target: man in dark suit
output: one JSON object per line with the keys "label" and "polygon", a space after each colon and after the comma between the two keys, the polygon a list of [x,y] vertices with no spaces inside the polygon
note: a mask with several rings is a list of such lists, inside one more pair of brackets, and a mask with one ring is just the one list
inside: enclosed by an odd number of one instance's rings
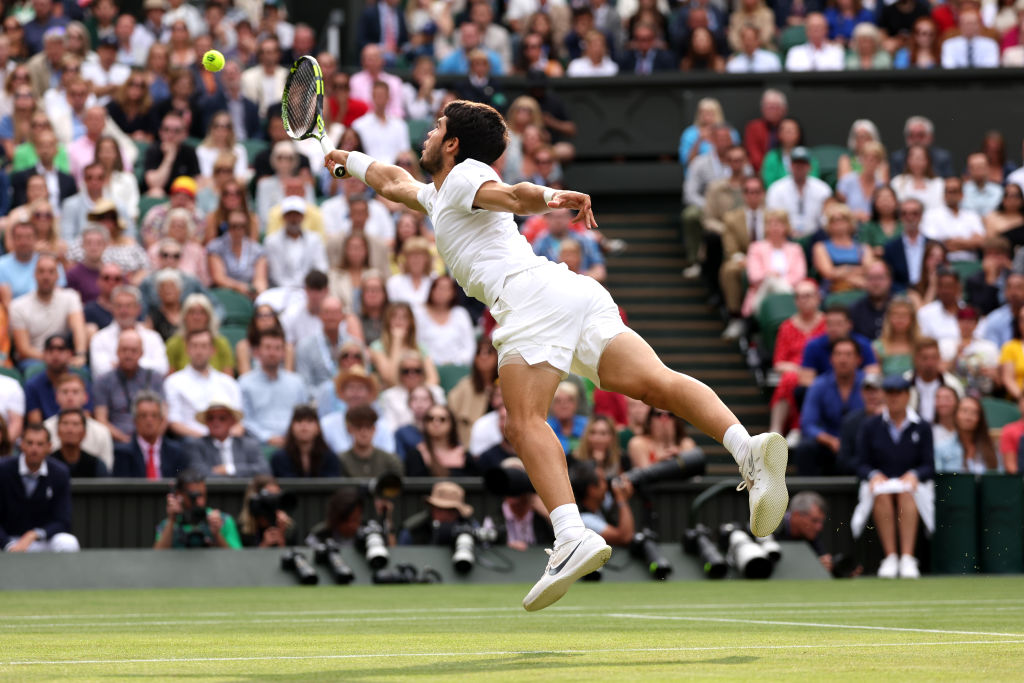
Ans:
{"label": "man in dark suit", "polygon": [[923,203],[917,199],[910,198],[903,201],[900,207],[900,219],[903,226],[903,234],[885,244],[883,250],[883,258],[890,267],[894,289],[898,291],[902,291],[919,283],[924,269],[924,258],[930,242],[919,232],[924,210]]}
{"label": "man in dark suit", "polygon": [[264,456],[259,441],[247,434],[237,437],[231,435],[231,429],[242,419],[242,413],[233,406],[228,399],[214,397],[206,409],[196,414],[196,419],[209,429],[209,435],[188,441],[188,449],[190,453],[190,466],[205,476],[216,476],[248,478],[258,474],[266,474],[270,472],[268,461]]}
{"label": "man in dark suit", "polygon": [[917,145],[926,147],[930,155],[933,169],[936,175],[947,178],[957,175],[954,171],[951,154],[948,150],[934,145],[934,125],[930,120],[922,116],[913,116],[906,120],[904,128],[905,148],[893,151],[890,157],[890,173],[893,177],[903,172],[905,168],[907,150],[912,146]]}
{"label": "man in dark suit", "polygon": [[[25,204],[27,200],[26,188],[29,178],[35,175],[41,175],[47,182],[47,188],[51,190],[49,200],[52,207],[58,207],[64,200],[78,192],[77,184],[72,176],[59,170],[55,167],[54,162],[58,149],[57,139],[52,131],[43,131],[36,136],[35,147],[38,159],[35,166],[13,174],[10,179],[12,194],[12,201],[11,206],[16,207]],[[56,180],[57,195],[53,194],[50,180]]]}
{"label": "man in dark suit", "polygon": [[67,466],[46,455],[51,451],[49,433],[40,423],[32,423],[25,428],[21,441],[22,454],[16,458],[11,457],[0,461],[0,547],[9,552],[39,552],[43,551],[74,552],[79,550],[78,540],[70,534],[71,513],[70,476]]}
{"label": "man in dark suit", "polygon": [[150,390],[142,390],[136,395],[132,405],[132,409],[135,432],[128,443],[118,443],[115,447],[114,463],[112,476],[154,479],[172,479],[188,466],[188,457],[177,442],[165,438],[166,424],[166,404],[159,394]]}
{"label": "man in dark suit", "polygon": [[631,44],[631,49],[625,51],[619,62],[621,73],[647,74],[658,71],[672,71],[678,68],[677,60],[671,52],[654,46],[657,38],[657,28],[649,22],[638,22],[634,28]]}
{"label": "man in dark suit", "polygon": [[408,32],[403,13],[398,6],[398,0],[378,0],[380,1],[366,8],[361,15],[357,31],[357,39],[360,50],[368,44],[378,44],[381,48],[385,61],[389,65],[393,64],[401,49],[409,40]]}

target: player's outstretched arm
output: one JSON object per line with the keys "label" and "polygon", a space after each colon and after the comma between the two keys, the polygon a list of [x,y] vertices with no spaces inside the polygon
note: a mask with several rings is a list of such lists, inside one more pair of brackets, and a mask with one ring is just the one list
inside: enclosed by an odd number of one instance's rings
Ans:
{"label": "player's outstretched arm", "polygon": [[518,215],[529,215],[545,213],[551,209],[566,208],[578,211],[575,222],[583,221],[589,229],[598,227],[593,212],[590,195],[567,190],[556,190],[526,182],[510,185],[496,181],[489,181],[480,186],[474,200],[474,206],[487,210],[514,213]]}
{"label": "player's outstretched arm", "polygon": [[400,202],[411,209],[420,212],[425,211],[416,197],[424,184],[416,180],[404,169],[397,166],[385,164],[361,153],[352,154],[350,163],[350,151],[336,150],[325,156],[325,167],[332,171],[336,163],[345,167],[345,175],[357,177],[371,187],[380,195],[392,201]]}

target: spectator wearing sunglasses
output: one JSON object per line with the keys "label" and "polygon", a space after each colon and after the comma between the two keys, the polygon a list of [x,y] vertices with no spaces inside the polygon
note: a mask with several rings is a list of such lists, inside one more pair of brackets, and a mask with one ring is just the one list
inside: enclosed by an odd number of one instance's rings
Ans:
{"label": "spectator wearing sunglasses", "polygon": [[442,405],[446,403],[444,391],[437,385],[429,385],[426,380],[425,365],[421,354],[415,351],[407,351],[401,355],[398,365],[398,383],[382,392],[380,396],[379,403],[383,413],[396,428],[414,423],[414,415],[409,406],[409,395],[412,390],[421,386],[426,386],[430,391],[436,403]]}

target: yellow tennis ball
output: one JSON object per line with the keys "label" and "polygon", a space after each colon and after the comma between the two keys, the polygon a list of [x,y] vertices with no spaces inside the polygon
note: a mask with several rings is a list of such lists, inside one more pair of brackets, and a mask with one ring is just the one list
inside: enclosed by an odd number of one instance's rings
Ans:
{"label": "yellow tennis ball", "polygon": [[225,58],[223,54],[216,50],[209,50],[204,54],[202,62],[204,67],[209,71],[213,72],[217,72],[224,68],[225,64]]}

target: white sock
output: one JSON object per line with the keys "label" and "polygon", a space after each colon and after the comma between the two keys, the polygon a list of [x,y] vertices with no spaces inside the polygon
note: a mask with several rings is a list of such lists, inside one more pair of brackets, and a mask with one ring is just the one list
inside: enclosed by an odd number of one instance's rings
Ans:
{"label": "white sock", "polygon": [[558,547],[564,543],[576,540],[582,536],[586,529],[582,521],[577,505],[572,503],[561,505],[555,508],[550,515],[555,536],[554,546]]}
{"label": "white sock", "polygon": [[750,441],[751,437],[743,426],[737,423],[729,427],[723,438],[723,444],[732,455],[739,466],[750,453]]}

